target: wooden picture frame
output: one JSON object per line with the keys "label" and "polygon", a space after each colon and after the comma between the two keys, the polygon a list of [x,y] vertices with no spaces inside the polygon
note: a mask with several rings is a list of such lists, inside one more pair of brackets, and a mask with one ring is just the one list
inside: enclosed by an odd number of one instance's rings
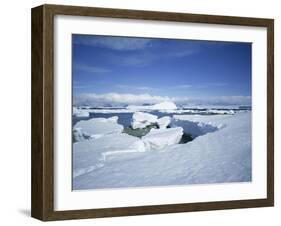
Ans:
{"label": "wooden picture frame", "polygon": [[[32,123],[32,190],[31,213],[32,217],[45,221],[90,218],[108,217],[151,214],[157,214],[181,212],[244,208],[274,206],[274,19],[269,19],[253,18],[191,14],[145,11],[119,9],[99,8],[55,5],[43,5],[32,9]],[[183,203],[163,205],[91,209],[82,209],[63,211],[54,211],[54,140],[53,136],[54,132],[54,15],[65,15],[78,16],[132,19],[197,23],[225,25],[233,25],[263,27],[267,29],[267,161],[267,198],[261,199],[191,203]]]}

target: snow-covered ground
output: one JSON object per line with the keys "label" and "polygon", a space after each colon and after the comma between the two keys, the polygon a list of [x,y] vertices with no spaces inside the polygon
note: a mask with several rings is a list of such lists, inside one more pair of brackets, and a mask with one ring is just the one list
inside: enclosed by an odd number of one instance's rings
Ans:
{"label": "snow-covered ground", "polygon": [[[230,182],[251,182],[251,111],[229,115],[175,115],[169,119],[170,128],[163,127],[159,129],[153,129],[146,135],[141,138],[122,133],[123,126],[118,124],[116,119],[96,119],[97,124],[90,120],[78,122],[73,128],[81,133],[89,135],[73,144],[73,189],[119,188],[132,187],[157,186],[198,184]],[[183,132],[191,134],[195,140],[184,144],[178,144]],[[160,120],[156,118],[156,123],[163,121],[168,122],[168,118]]]}
{"label": "snow-covered ground", "polygon": [[136,152],[144,152],[145,148],[144,143],[139,139],[135,137],[122,133],[118,134],[113,134],[105,135],[98,139],[92,139],[81,142],[77,142],[73,144],[73,172],[74,182],[76,181],[75,179],[77,176],[85,174],[99,168],[103,166],[110,157],[111,156],[131,153]]}

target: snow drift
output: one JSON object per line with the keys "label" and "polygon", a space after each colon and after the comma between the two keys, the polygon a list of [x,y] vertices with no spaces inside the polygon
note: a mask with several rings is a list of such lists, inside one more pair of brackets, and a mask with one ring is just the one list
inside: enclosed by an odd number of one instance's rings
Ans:
{"label": "snow drift", "polygon": [[139,152],[144,152],[145,150],[144,143],[138,138],[122,133],[123,134],[105,135],[98,139],[91,139],[86,141],[74,143],[73,148],[73,177],[76,177],[92,171],[103,166],[105,161],[111,156],[118,155],[126,153]]}

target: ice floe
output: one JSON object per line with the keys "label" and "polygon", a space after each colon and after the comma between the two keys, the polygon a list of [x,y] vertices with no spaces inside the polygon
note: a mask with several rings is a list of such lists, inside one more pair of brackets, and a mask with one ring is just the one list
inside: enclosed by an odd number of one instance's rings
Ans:
{"label": "ice floe", "polygon": [[181,140],[183,133],[183,128],[179,127],[174,127],[176,128],[162,129],[151,129],[149,133],[146,135],[142,137],[142,141],[143,141],[147,150],[159,150],[164,148],[170,145],[177,144]]}
{"label": "ice floe", "polygon": [[158,110],[162,113],[175,114],[191,113],[192,114],[198,113],[202,112],[200,110],[188,109],[178,109],[170,110],[166,109],[168,110]]}
{"label": "ice floe", "polygon": [[236,111],[242,112],[242,110],[224,109],[177,109],[173,110],[159,110],[161,113],[174,114],[208,114],[208,115],[213,114],[227,114],[231,115],[235,114]]}
{"label": "ice floe", "polygon": [[79,109],[75,107],[73,107],[73,114],[72,112],[73,116],[78,117],[89,117],[89,111],[85,109]]}
{"label": "ice floe", "polygon": [[177,107],[175,103],[168,101],[164,102],[161,103],[157,104],[156,104],[151,107],[153,110],[161,110],[168,109],[170,110],[177,109]]}
{"label": "ice floe", "polygon": [[149,105],[141,105],[143,106],[131,105],[127,106],[127,109],[132,110],[138,111],[147,110],[172,110],[177,109],[177,108],[176,104],[170,101],[164,101],[166,102],[157,103],[159,104]]}
{"label": "ice floe", "polygon": [[[251,112],[245,112],[232,115],[216,114],[218,115],[173,115],[171,123],[172,128],[160,129],[151,129],[150,132],[141,138],[134,137],[120,132],[120,127],[116,134],[106,134],[96,139],[82,141],[73,144],[73,189],[118,188],[152,186],[159,186],[237,182],[249,182],[252,180],[251,149]],[[191,142],[183,144],[179,144],[182,133],[188,131],[198,137]],[[105,118],[106,124],[117,124],[117,120],[107,121]]]}
{"label": "ice floe", "polygon": [[167,126],[169,126],[171,122],[171,117],[167,116],[163,116],[165,117],[162,117],[157,120],[157,124],[161,130],[162,129],[167,128]]}
{"label": "ice floe", "polygon": [[76,123],[74,127],[74,130],[79,133],[77,136],[80,137],[82,132],[83,136],[88,136],[92,138],[98,138],[106,134],[117,134],[122,132],[124,128],[122,125],[118,124],[118,118],[119,117],[115,116],[114,117],[106,118],[94,118],[87,120],[82,120]]}
{"label": "ice floe", "polygon": [[235,114],[235,111],[233,110],[221,110],[211,109],[206,111],[207,113],[216,114]]}
{"label": "ice floe", "polygon": [[74,128],[73,131],[73,142],[80,142],[90,138],[90,136],[83,133],[81,128]]}
{"label": "ice floe", "polygon": [[136,110],[124,109],[92,109],[88,110],[90,112],[88,113],[93,113],[108,114],[124,113],[134,113],[135,111]]}
{"label": "ice floe", "polygon": [[162,129],[167,127],[171,122],[171,117],[167,116],[162,117],[158,119],[159,118],[155,115],[149,113],[141,112],[135,112],[132,117],[132,120],[131,125],[133,129],[142,129],[150,125],[156,124],[160,128]]}
{"label": "ice floe", "polygon": [[155,115],[149,113],[139,112],[135,112],[132,117],[132,120],[131,125],[133,129],[141,128],[145,128],[145,127],[154,123],[157,123],[158,119],[159,118]]}
{"label": "ice floe", "polygon": [[109,158],[115,155],[118,155],[126,153],[139,152],[144,152],[145,148],[144,143],[138,138],[122,133],[120,134],[115,134],[105,135],[101,138],[88,140],[82,142],[78,142],[73,144],[73,176],[74,178],[83,174],[88,173],[94,170],[103,166],[105,161]]}

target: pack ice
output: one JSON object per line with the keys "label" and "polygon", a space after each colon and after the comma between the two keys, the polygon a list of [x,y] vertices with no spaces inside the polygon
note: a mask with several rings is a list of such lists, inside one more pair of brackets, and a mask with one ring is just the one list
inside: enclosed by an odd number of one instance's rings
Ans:
{"label": "pack ice", "polygon": [[[248,182],[252,181],[251,148],[251,112],[244,112],[231,115],[174,115],[170,120],[170,128],[151,129],[149,133],[141,138],[135,137],[122,133],[122,126],[117,123],[117,119],[97,119],[97,125],[85,123],[78,123],[73,127],[80,128],[80,132],[90,134],[103,134],[95,138],[86,138],[82,141],[73,144],[73,189],[121,188],[134,187],[180,185],[239,182]],[[183,144],[177,143],[184,132],[189,132],[196,138],[191,142]],[[160,119],[142,114],[138,114],[142,120],[135,120],[144,123],[159,123]]]}
{"label": "pack ice", "polygon": [[106,134],[118,134],[122,132],[123,130],[123,126],[117,123],[119,117],[115,116],[114,117],[106,118],[94,118],[87,120],[82,120],[75,124],[74,128],[74,132],[79,135],[76,136],[80,138],[79,139],[81,142],[81,137],[86,137],[97,138],[101,137]]}
{"label": "pack ice", "polygon": [[80,117],[78,118],[83,117],[89,117],[89,111],[85,109],[79,109],[75,107],[73,107],[73,115],[76,117]]}
{"label": "pack ice", "polygon": [[151,130],[148,134],[143,137],[142,136],[142,141],[143,141],[147,150],[160,150],[168,146],[179,143],[183,134],[183,128],[179,127],[174,127],[176,128],[162,129],[151,129]]}

